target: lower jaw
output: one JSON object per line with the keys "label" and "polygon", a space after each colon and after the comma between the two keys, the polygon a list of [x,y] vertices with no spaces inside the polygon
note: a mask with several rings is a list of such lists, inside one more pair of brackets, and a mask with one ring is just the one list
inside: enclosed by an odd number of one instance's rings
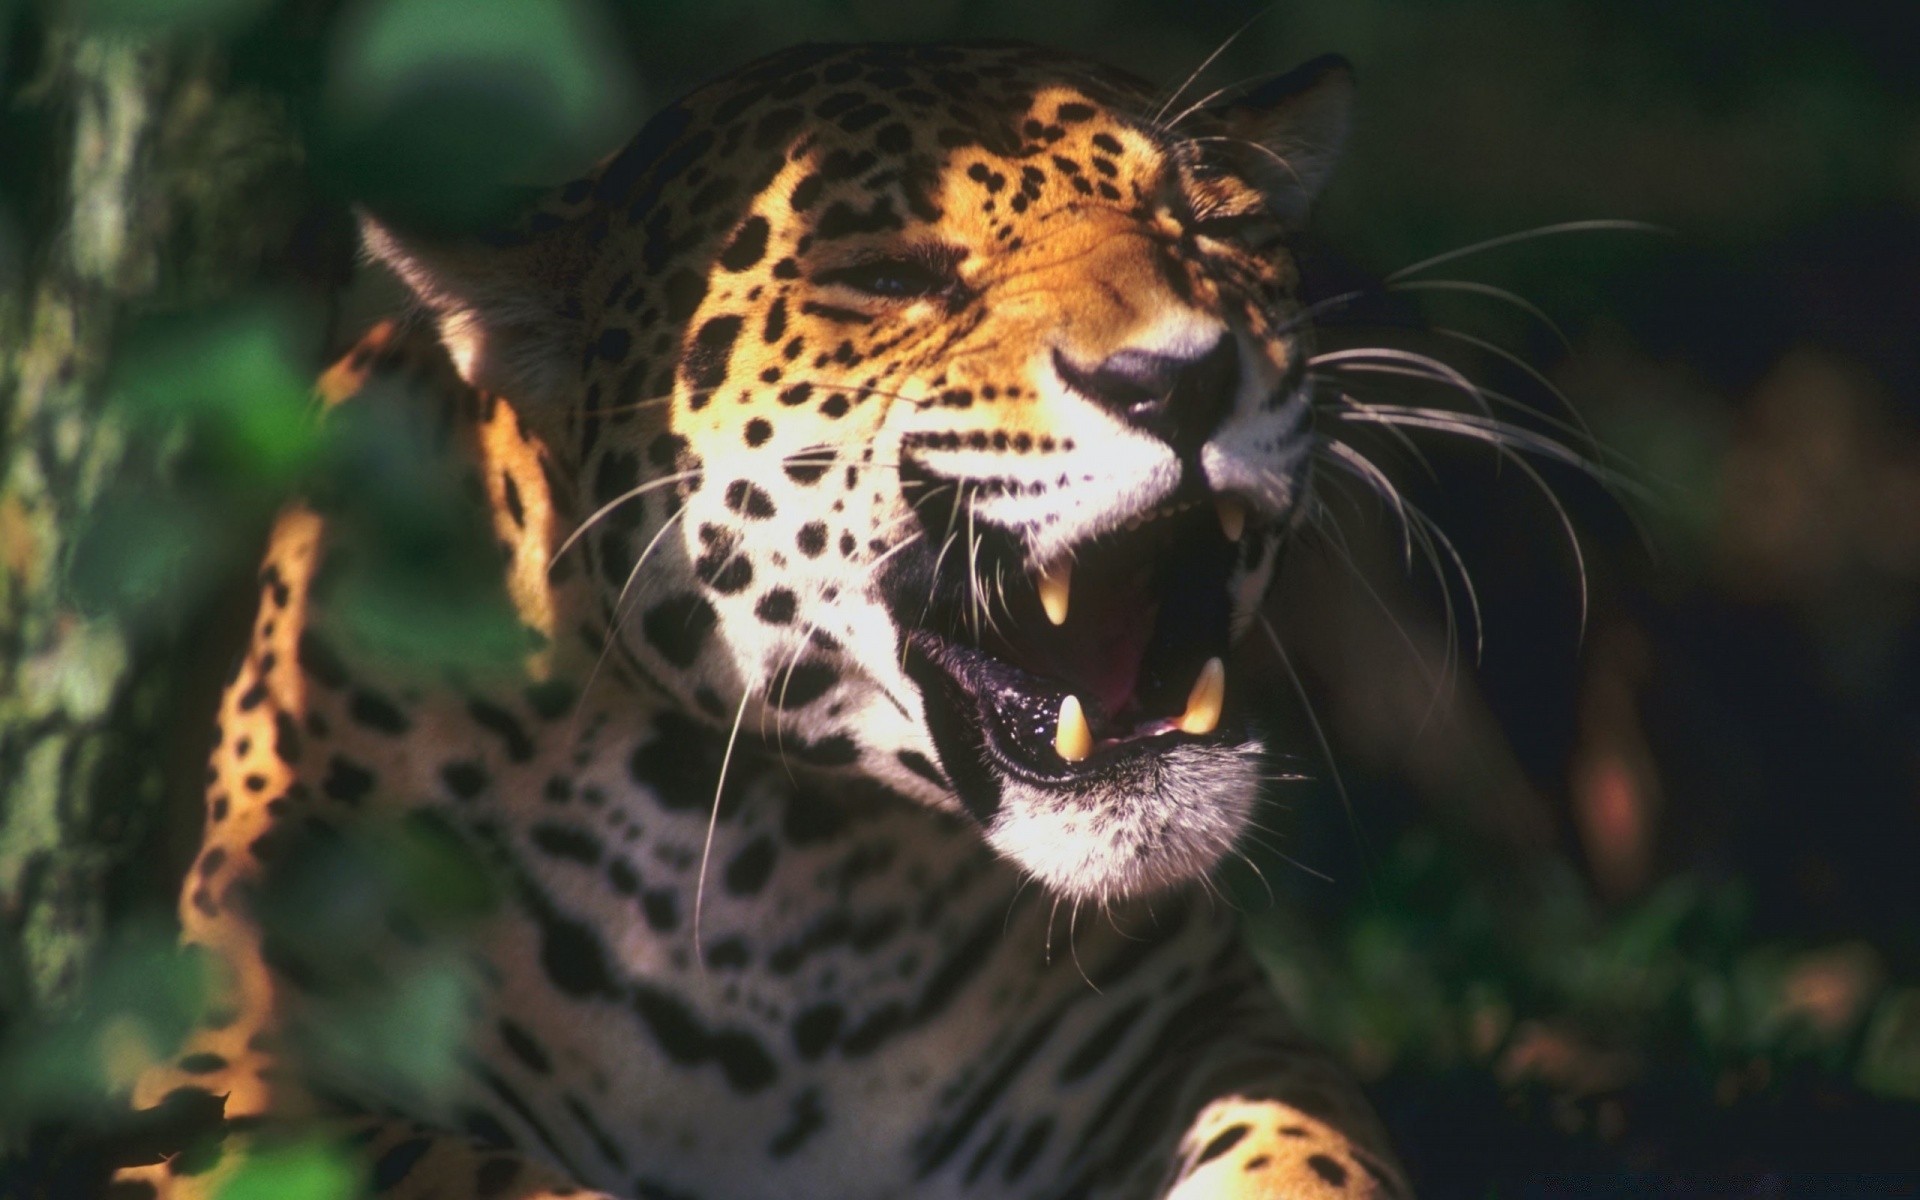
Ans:
{"label": "lower jaw", "polygon": [[[991,668],[975,661],[978,653],[924,633],[913,633],[908,646],[907,669],[921,691],[929,725],[943,765],[964,805],[982,826],[990,845],[1057,893],[1068,896],[1107,899],[1159,891],[1204,877],[1233,847],[1249,821],[1261,787],[1263,749],[1229,723],[1206,737],[1171,732],[1124,741],[1101,749],[1083,763],[1047,762],[1045,750],[1006,744],[1019,733],[991,692]],[[955,675],[970,675],[971,686],[962,685]],[[1044,698],[1032,707],[1045,711]]]}
{"label": "lower jaw", "polygon": [[1249,825],[1261,789],[1263,752],[1257,741],[1230,746],[1186,744],[1133,759],[1130,770],[1113,772],[1080,788],[1042,788],[1017,780],[1006,781],[998,810],[986,828],[987,840],[995,849],[1058,894],[1072,898],[1115,899],[1164,891],[1205,878],[1231,850]]}

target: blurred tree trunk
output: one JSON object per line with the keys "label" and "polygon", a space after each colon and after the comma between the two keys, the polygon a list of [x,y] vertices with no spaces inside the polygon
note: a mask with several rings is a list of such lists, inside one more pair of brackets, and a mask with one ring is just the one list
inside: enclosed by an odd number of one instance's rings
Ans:
{"label": "blurred tree trunk", "polygon": [[132,901],[159,901],[157,835],[163,798],[182,791],[169,766],[193,760],[173,750],[190,685],[178,618],[155,628],[114,611],[81,611],[65,583],[66,571],[103,494],[164,483],[181,459],[181,432],[138,427],[108,396],[112,348],[131,318],[226,296],[283,248],[300,213],[298,159],[278,102],[258,92],[231,92],[215,48],[161,32],[85,28],[53,4],[9,18],[0,0],[0,72],[0,160],[0,308],[0,1017],[47,1010],[72,996],[112,919]]}

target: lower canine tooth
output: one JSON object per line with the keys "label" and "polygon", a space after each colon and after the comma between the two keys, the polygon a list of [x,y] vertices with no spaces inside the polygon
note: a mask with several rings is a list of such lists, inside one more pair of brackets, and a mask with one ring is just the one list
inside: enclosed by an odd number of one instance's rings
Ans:
{"label": "lower canine tooth", "polygon": [[1050,623],[1056,626],[1061,626],[1068,617],[1072,568],[1071,561],[1067,561],[1040,572],[1035,583],[1042,606]]}
{"label": "lower canine tooth", "polygon": [[1067,695],[1061,705],[1055,739],[1055,749],[1061,758],[1069,762],[1077,762],[1089,757],[1093,748],[1093,736],[1080,703],[1074,695]]}
{"label": "lower canine tooth", "polygon": [[1217,514],[1223,531],[1229,541],[1236,543],[1241,539],[1245,527],[1247,514],[1245,506],[1242,502],[1234,498],[1222,496],[1215,500]]}
{"label": "lower canine tooth", "polygon": [[1223,661],[1215,656],[1206,662],[1190,693],[1186,709],[1177,722],[1178,727],[1187,734],[1204,735],[1213,732],[1218,726],[1224,705],[1225,685],[1225,673]]}

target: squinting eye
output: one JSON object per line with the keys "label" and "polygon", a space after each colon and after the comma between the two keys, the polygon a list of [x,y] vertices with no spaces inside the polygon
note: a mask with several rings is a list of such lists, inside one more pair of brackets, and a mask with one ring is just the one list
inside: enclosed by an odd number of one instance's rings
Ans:
{"label": "squinting eye", "polygon": [[823,272],[815,276],[815,282],[846,287],[885,299],[912,299],[946,292],[956,282],[951,274],[934,268],[926,263],[912,259],[882,258]]}
{"label": "squinting eye", "polygon": [[1192,222],[1188,228],[1194,235],[1214,240],[1229,240],[1251,245],[1258,245],[1270,240],[1278,232],[1269,214],[1255,212],[1236,215],[1205,218]]}

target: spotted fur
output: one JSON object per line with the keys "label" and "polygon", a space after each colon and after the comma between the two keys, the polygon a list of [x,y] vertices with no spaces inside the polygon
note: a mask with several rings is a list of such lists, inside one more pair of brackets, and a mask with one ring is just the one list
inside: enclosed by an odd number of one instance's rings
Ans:
{"label": "spotted fur", "polygon": [[[797,49],[743,70],[664,111],[627,147],[501,234],[469,243],[432,242],[369,222],[368,246],[414,289],[435,328],[379,327],[321,385],[334,411],[404,412],[481,505],[528,648],[511,672],[433,671],[395,661],[342,616],[335,582],[367,533],[321,499],[289,509],[272,536],[252,644],[223,702],[203,848],[182,892],[186,937],[230,966],[224,1002],[182,1055],[143,1081],[141,1104],[223,1097],[224,1145],[126,1173],[123,1188],[202,1196],[258,1141],[304,1130],[345,1139],[379,1193],[404,1196],[869,1197],[1155,1197],[1400,1196],[1407,1190],[1357,1089],[1293,1031],[1222,913],[1194,889],[1243,833],[1261,780],[1262,746],[1245,732],[1179,733],[1121,710],[1163,704],[1143,674],[1104,714],[1106,744],[1083,764],[1055,759],[1022,720],[1056,702],[1045,672],[1001,668],[995,625],[1034,618],[1031,573],[1074,560],[1130,597],[1132,563],[1213,551],[1222,593],[1183,617],[1230,637],[1251,617],[1309,482],[1305,347],[1288,243],[1344,136],[1347,73],[1328,61],[1171,119],[1144,84],[1097,64],[1027,46],[999,45]],[[319,847],[360,826],[397,829],[485,865],[500,902],[450,947],[423,937],[403,912],[352,954],[348,982],[325,977],[259,912]],[[344,987],[377,989],[431,954],[461,979],[471,1020],[458,1078],[429,1094],[312,1049]],[[1222,496],[1247,515],[1241,537],[1194,533]],[[1095,678],[1105,662],[1081,648],[1070,673]]]}

